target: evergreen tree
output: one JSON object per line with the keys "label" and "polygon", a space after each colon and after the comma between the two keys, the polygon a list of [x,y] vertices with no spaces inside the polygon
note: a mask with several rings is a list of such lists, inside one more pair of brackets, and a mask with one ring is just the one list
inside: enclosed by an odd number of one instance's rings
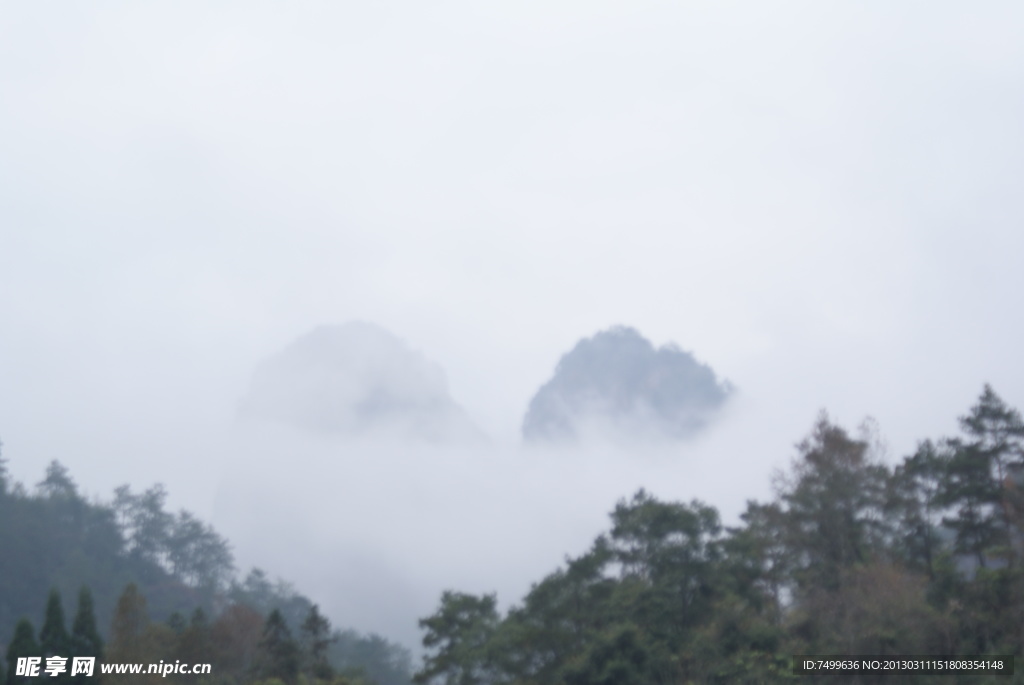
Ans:
{"label": "evergreen tree", "polygon": [[[967,447],[977,455],[979,461],[987,464],[992,482],[991,493],[994,503],[991,519],[992,526],[1001,528],[996,538],[1002,549],[998,550],[1012,566],[1021,552],[1020,530],[1015,528],[1021,524],[1022,502],[1019,491],[1024,460],[1024,421],[1018,411],[1007,406],[987,383],[980,397],[968,414],[960,419],[960,426],[969,439]],[[1012,553],[1015,547],[1017,554]]]}
{"label": "evergreen tree", "polygon": [[279,610],[274,609],[266,620],[260,645],[263,659],[259,669],[263,678],[276,678],[288,683],[295,682],[300,666],[300,650]]}
{"label": "evergreen tree", "polygon": [[955,515],[943,518],[943,523],[955,532],[955,548],[958,553],[972,556],[981,568],[987,567],[990,549],[1001,547],[1006,541],[998,516],[997,509],[1000,496],[998,483],[992,478],[991,461],[987,452],[978,445],[954,439],[948,442],[951,452],[945,473],[939,500],[942,505],[953,508]]}
{"label": "evergreen tree", "polygon": [[764,619],[774,626],[780,626],[782,622],[783,594],[788,585],[793,564],[787,545],[787,532],[785,526],[785,515],[778,503],[762,504],[748,500],[746,510],[740,517],[745,525],[729,530],[729,537],[723,541],[724,563],[722,585],[735,596],[740,597],[758,612],[764,612]]}
{"label": "evergreen tree", "polygon": [[31,685],[34,679],[24,676],[16,676],[16,666],[19,658],[30,657],[42,657],[41,649],[35,638],[33,626],[28,619],[22,618],[17,623],[14,635],[6,650],[7,671],[6,678],[6,685]]}
{"label": "evergreen tree", "polygon": [[488,652],[488,645],[499,624],[495,595],[476,596],[468,594],[445,591],[441,599],[441,607],[435,615],[419,621],[419,626],[427,631],[422,641],[424,646],[434,652],[424,657],[424,667],[414,675],[412,682],[425,685],[440,679],[447,685],[481,685],[491,681],[492,664]]}
{"label": "evergreen tree", "polygon": [[925,572],[931,580],[936,577],[938,558],[942,550],[940,531],[942,505],[939,498],[950,459],[949,450],[927,440],[920,443],[915,453],[905,458],[902,464],[896,467],[888,484],[886,512],[893,519],[895,544],[899,559],[912,569]]}
{"label": "evergreen tree", "polygon": [[79,499],[77,488],[66,467],[54,459],[47,467],[44,480],[37,484],[40,493],[48,498]]}
{"label": "evergreen tree", "polygon": [[327,649],[335,640],[331,633],[330,621],[320,613],[317,605],[313,605],[300,627],[300,633],[305,653],[306,669],[310,676],[320,679],[329,680],[333,677],[333,670],[327,659]]}
{"label": "evergreen tree", "polygon": [[[103,641],[97,629],[92,592],[86,587],[82,587],[79,593],[77,609],[72,628],[70,655],[74,657],[96,657],[93,680],[99,672],[99,663],[103,658]],[[77,674],[70,679],[74,685],[81,685],[92,679],[82,674]]]}
{"label": "evergreen tree", "polygon": [[7,460],[2,455],[3,444],[0,440],[0,499],[6,494],[8,489],[9,473],[7,467]]}
{"label": "evergreen tree", "polygon": [[583,662],[566,670],[564,677],[565,685],[646,685],[660,680],[656,671],[653,667],[648,645],[635,627],[629,626],[619,629],[607,636],[602,636],[588,652]]}
{"label": "evergreen tree", "polygon": [[663,640],[674,649],[680,645],[687,631],[708,614],[715,591],[719,550],[716,539],[720,531],[719,517],[715,509],[695,500],[689,504],[660,502],[641,489],[629,501],[621,500],[611,515],[613,526],[609,538],[614,557],[621,565],[623,580],[632,583],[635,590],[635,620],[657,639]]}
{"label": "evergreen tree", "polygon": [[889,474],[887,468],[873,459],[870,441],[852,439],[844,429],[830,422],[826,414],[822,413],[809,437],[797,445],[800,454],[789,477],[780,478],[778,493],[785,506],[787,543],[796,561],[794,572],[798,587],[804,590],[837,590],[841,584],[844,569],[869,562],[883,548],[885,495]]}
{"label": "evergreen tree", "polygon": [[413,670],[411,654],[408,649],[391,642],[378,635],[362,635],[350,629],[343,631],[335,631],[332,637],[334,641],[331,646],[329,659],[332,664],[347,674],[357,670],[365,674],[367,680],[378,685],[411,685],[411,674]]}
{"label": "evergreen tree", "polygon": [[[66,628],[65,617],[60,594],[56,589],[52,589],[49,594],[46,608],[44,624],[40,632],[40,645],[44,659],[48,657],[57,656],[67,658],[71,657],[71,640]],[[56,676],[53,681],[59,685],[70,682],[70,660],[66,671]]]}

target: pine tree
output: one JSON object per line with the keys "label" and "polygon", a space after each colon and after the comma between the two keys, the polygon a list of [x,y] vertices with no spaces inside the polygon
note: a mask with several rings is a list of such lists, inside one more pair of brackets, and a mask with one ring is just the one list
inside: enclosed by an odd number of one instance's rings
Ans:
{"label": "pine tree", "polygon": [[19,658],[28,657],[42,657],[41,649],[34,636],[34,628],[28,619],[22,618],[16,625],[14,636],[8,646],[6,653],[7,666],[6,685],[31,685],[34,679],[24,676],[16,676],[16,665]]}
{"label": "pine tree", "polygon": [[320,613],[317,605],[312,605],[300,629],[307,665],[307,671],[314,678],[328,680],[333,678],[333,671],[327,659],[327,648],[336,640],[331,635],[330,622]]}
{"label": "pine tree", "polygon": [[893,524],[896,540],[895,553],[910,569],[924,571],[932,581],[936,578],[938,558],[942,551],[942,543],[940,531],[941,513],[940,495],[951,457],[950,451],[944,446],[938,446],[929,439],[920,443],[915,453],[905,458],[902,464],[896,467],[888,484],[886,512]]}
{"label": "pine tree", "polygon": [[0,497],[6,494],[8,489],[9,473],[7,467],[7,459],[3,458],[2,451],[3,444],[0,440]]}
{"label": "pine tree", "polygon": [[939,500],[941,504],[954,509],[955,516],[942,518],[943,523],[956,532],[955,547],[958,553],[972,555],[981,567],[987,566],[987,552],[1002,541],[1002,531],[994,512],[999,498],[998,488],[991,476],[991,464],[985,453],[976,446],[955,439],[948,441],[951,451]]}
{"label": "pine tree", "polygon": [[991,482],[988,490],[992,503],[990,515],[990,526],[1000,531],[992,536],[1001,547],[1010,565],[1014,564],[1016,554],[1011,553],[1015,542],[1020,542],[1014,527],[1020,523],[1021,501],[1018,482],[1024,462],[1024,421],[1018,411],[1007,406],[987,383],[976,405],[971,408],[970,413],[960,419],[961,428],[970,440],[965,447],[975,454],[977,460],[987,466]]}
{"label": "pine tree", "polygon": [[97,629],[92,592],[86,587],[82,587],[79,594],[77,611],[74,619],[70,641],[71,647],[70,651],[72,657],[95,657],[97,662],[94,668],[94,677],[90,678],[81,673],[70,678],[73,685],[81,685],[91,680],[95,682],[95,675],[99,673],[99,663],[103,657],[103,641]]}
{"label": "pine tree", "polygon": [[413,683],[426,684],[440,679],[461,685],[480,685],[489,681],[489,675],[492,670],[487,647],[499,624],[500,618],[497,612],[495,595],[476,596],[464,593],[445,591],[441,598],[441,606],[435,614],[419,621],[419,625],[426,633],[422,640],[423,646],[432,652],[425,657],[423,666],[413,677]]}
{"label": "pine tree", "polygon": [[781,477],[776,487],[784,506],[787,544],[797,562],[792,572],[800,590],[824,589],[837,591],[842,582],[843,570],[868,562],[881,551],[885,536],[884,525],[885,487],[889,477],[887,468],[877,460],[868,439],[854,439],[842,428],[832,423],[824,412],[819,417],[810,436],[798,444],[799,455],[790,474]]}
{"label": "pine tree", "polygon": [[263,662],[260,669],[262,678],[276,678],[288,683],[294,683],[298,674],[300,663],[300,655],[299,648],[279,610],[274,609],[267,618],[264,628],[260,646],[263,658]]}
{"label": "pine tree", "polygon": [[[60,594],[56,589],[51,589],[46,607],[44,624],[40,632],[40,645],[44,659],[55,656],[69,658],[71,649],[71,640],[66,628],[65,617]],[[58,675],[52,680],[58,685],[63,685],[70,682],[70,659],[65,672]]]}

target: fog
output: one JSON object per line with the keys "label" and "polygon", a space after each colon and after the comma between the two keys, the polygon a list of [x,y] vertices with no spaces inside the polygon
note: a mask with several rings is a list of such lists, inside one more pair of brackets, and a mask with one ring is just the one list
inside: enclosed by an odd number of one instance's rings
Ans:
{"label": "fog", "polygon": [[[603,530],[614,502],[643,486],[662,498],[702,498],[733,522],[745,499],[768,497],[771,472],[787,463],[821,407],[847,427],[873,415],[895,459],[913,449],[916,440],[948,434],[988,380],[1010,405],[1024,407],[1024,365],[1019,364],[1024,204],[1024,46],[1020,3],[867,5],[603,3],[375,3],[372,9],[317,3],[109,3],[70,6],[6,5],[0,12],[0,435],[14,477],[35,484],[49,460],[60,459],[88,494],[107,496],[117,484],[166,483],[172,507],[186,507],[213,523],[233,543],[240,566],[259,565],[322,604],[334,622],[416,643],[415,618],[431,611],[442,588],[497,592],[505,606]],[[447,396],[486,439],[478,446],[378,436],[323,435],[238,415],[258,367],[308,331],[359,320],[383,327],[442,373]],[[530,399],[576,342],[615,325],[633,326],[657,346],[675,342],[736,386],[721,415],[692,440],[639,447],[589,442],[566,449],[524,448],[519,431]]]}
{"label": "fog", "polygon": [[281,423],[319,434],[384,438],[397,437],[443,443],[481,442],[483,436],[449,395],[443,370],[414,351],[388,331],[367,322],[349,322],[340,326],[321,326],[308,333],[257,367],[250,388],[240,405],[240,415],[259,421]]}

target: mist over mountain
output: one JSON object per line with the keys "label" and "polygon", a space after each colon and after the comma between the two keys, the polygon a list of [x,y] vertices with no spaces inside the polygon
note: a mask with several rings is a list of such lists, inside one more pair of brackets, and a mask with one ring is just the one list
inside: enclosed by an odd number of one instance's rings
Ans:
{"label": "mist over mountain", "polygon": [[240,404],[240,413],[246,417],[283,423],[314,433],[353,436],[384,436],[442,442],[482,439],[480,431],[450,396],[443,370],[384,328],[367,322],[356,321],[340,325],[317,327],[259,365],[254,371],[249,391]]}
{"label": "mist over mountain", "polygon": [[573,439],[591,430],[623,436],[679,439],[694,435],[710,421],[732,393],[732,385],[719,379],[711,368],[674,344],[656,348],[634,328],[617,326],[576,343],[575,347],[561,358],[551,379],[539,389],[530,402],[522,428],[524,438],[531,441]]}

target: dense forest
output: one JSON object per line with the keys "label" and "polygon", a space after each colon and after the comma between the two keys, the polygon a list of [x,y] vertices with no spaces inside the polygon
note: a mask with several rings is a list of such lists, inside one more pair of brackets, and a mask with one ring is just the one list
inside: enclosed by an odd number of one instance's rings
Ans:
{"label": "dense forest", "polygon": [[[186,511],[167,512],[165,489],[159,484],[139,493],[121,485],[107,503],[86,500],[63,465],[53,461],[33,492],[10,479],[5,460],[0,457],[0,653],[8,657],[0,668],[12,666],[11,658],[44,652],[65,656],[73,653],[72,643],[108,661],[210,661],[217,683],[249,682],[262,676],[326,675],[349,682],[372,682],[382,685],[408,685],[412,659],[406,649],[379,636],[332,629],[312,602],[283,581],[272,581],[263,570],[255,569],[239,580],[230,546],[214,529]],[[65,625],[63,598],[78,598],[72,625]],[[270,644],[280,653],[278,660],[260,660]],[[8,667],[6,684],[19,682]]]}
{"label": "dense forest", "polygon": [[1018,658],[1015,676],[898,675],[888,679],[849,675],[809,677],[815,682],[1024,682],[1020,659],[1024,642],[1024,421],[986,385],[978,401],[960,421],[960,436],[923,442],[897,465],[886,464],[871,423],[853,436],[822,413],[809,436],[799,443],[791,468],[776,477],[773,502],[749,502],[738,527],[723,527],[716,509],[703,502],[662,502],[642,490],[613,508],[610,531],[597,537],[590,549],[532,586],[525,599],[501,615],[495,596],[446,591],[435,614],[421,620],[426,656],[415,682],[452,684],[611,685],[690,683],[774,683],[794,680],[791,655],[1013,655]]}

